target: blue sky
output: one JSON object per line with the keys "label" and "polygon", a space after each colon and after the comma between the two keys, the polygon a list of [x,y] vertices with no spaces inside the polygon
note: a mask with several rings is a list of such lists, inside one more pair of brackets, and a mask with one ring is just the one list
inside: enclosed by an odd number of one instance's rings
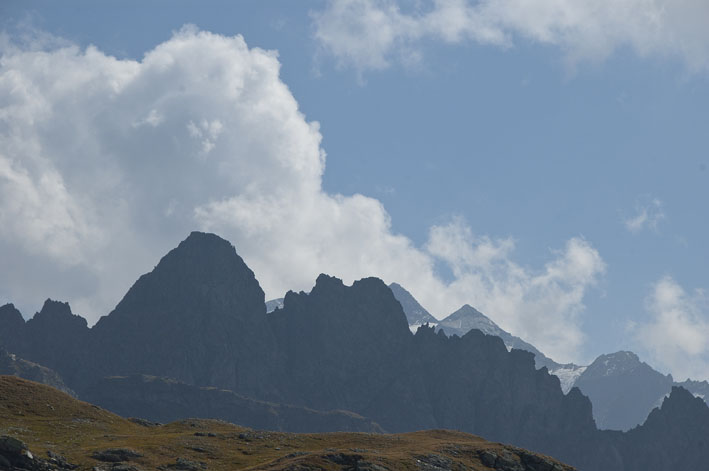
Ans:
{"label": "blue sky", "polygon": [[[122,250],[133,255],[95,263],[76,261],[95,257],[111,242],[88,229],[77,244],[82,255],[37,250],[23,245],[33,224],[11,226],[0,239],[0,253],[17,266],[1,279],[0,302],[15,302],[28,317],[47,296],[69,300],[77,311],[93,321],[110,310],[128,286],[191,229],[212,229],[230,239],[254,270],[270,298],[288,289],[306,289],[321,270],[348,280],[369,274],[404,284],[439,318],[464,301],[479,307],[498,323],[561,360],[584,363],[605,352],[632,348],[659,369],[679,376],[709,377],[709,312],[703,290],[709,287],[709,220],[706,209],[709,193],[709,38],[696,18],[709,19],[709,10],[701,2],[657,0],[642,7],[669,11],[645,36],[638,8],[626,18],[611,0],[600,2],[599,13],[562,25],[533,14],[521,19],[509,13],[516,1],[394,3],[389,1],[297,2],[72,2],[8,1],[2,3],[3,57],[19,57],[41,49],[50,53],[74,43],[82,56],[89,45],[120,61],[137,61],[188,24],[219,37],[242,35],[247,47],[278,51],[279,83],[286,86],[308,122],[319,122],[320,147],[327,155],[318,193],[328,208],[341,204],[323,230],[336,235],[313,239],[310,226],[298,234],[310,244],[302,258],[287,259],[289,277],[271,272],[294,248],[280,246],[306,218],[296,219],[304,205],[292,207],[294,224],[249,227],[249,221],[263,217],[253,203],[237,227],[229,211],[247,211],[242,204],[196,209],[238,190],[227,187],[203,197],[178,222],[132,211],[126,219],[152,228],[120,239]],[[79,194],[77,167],[53,164],[80,213],[103,214],[117,194]],[[188,132],[203,143],[205,156],[232,131],[223,121],[195,121]],[[447,3],[481,16],[458,31],[450,16],[440,15]],[[383,229],[358,239],[357,221],[367,219],[370,210]],[[259,166],[259,175],[274,171],[273,187],[287,187],[300,176]],[[119,154],[114,142],[95,129],[96,148]],[[257,122],[240,132],[270,140],[267,127]],[[18,168],[24,155],[5,141],[5,157]],[[20,59],[3,63],[3,73],[31,68]],[[341,253],[358,244],[372,254],[352,259]],[[0,205],[11,215],[11,194],[6,192]],[[208,109],[197,91],[194,112]],[[123,169],[121,175],[135,182],[142,176]],[[66,71],[54,68],[54,81],[63,82]],[[170,151],[146,139],[153,153]],[[380,264],[378,249],[395,255]],[[298,270],[310,252],[314,266]],[[81,200],[106,200],[87,209]],[[343,242],[340,232],[354,235],[350,246]],[[35,82],[37,87],[50,87],[46,78]],[[0,93],[0,108],[12,103]],[[258,152],[243,158],[261,162]],[[399,262],[412,253],[416,263]],[[44,147],[54,143],[42,133]]]}

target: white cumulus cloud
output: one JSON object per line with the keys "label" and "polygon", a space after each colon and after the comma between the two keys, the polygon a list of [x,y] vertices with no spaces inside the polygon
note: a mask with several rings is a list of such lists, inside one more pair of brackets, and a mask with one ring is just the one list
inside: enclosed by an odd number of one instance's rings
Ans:
{"label": "white cumulus cloud", "polygon": [[[157,259],[194,229],[212,230],[232,241],[256,274],[268,297],[280,297],[289,289],[309,289],[321,271],[341,277],[347,282],[369,275],[402,283],[440,318],[467,302],[480,308],[505,327],[561,360],[571,360],[584,340],[578,324],[585,294],[605,269],[600,255],[587,241],[573,237],[540,268],[525,267],[513,261],[514,241],[475,235],[460,219],[431,229],[429,243],[417,248],[409,238],[393,232],[389,215],[378,200],[361,195],[327,194],[321,187],[326,158],[318,123],[306,119],[286,84],[280,79],[277,53],[249,47],[241,36],[227,37],[187,27],[146,53],[141,60],[119,60],[91,47],[84,49],[64,43],[32,49],[4,43],[0,64],[0,253],[5,263],[0,278],[4,296],[22,306],[38,306],[46,296],[67,300],[92,322],[110,310],[139,275],[152,269]],[[437,274],[438,266],[448,266],[454,274],[452,281]]]}
{"label": "white cumulus cloud", "polygon": [[313,12],[316,36],[325,50],[335,56],[342,65],[351,65],[360,71],[386,68],[394,62],[407,63],[420,55],[421,41],[438,41],[451,44],[467,41],[507,48],[522,40],[558,47],[571,63],[603,60],[616,50],[628,48],[641,57],[674,58],[683,61],[691,71],[707,71],[709,67],[709,28],[705,27],[709,14],[709,2],[702,0],[432,0],[417,1],[385,0],[331,0],[323,10]]}
{"label": "white cumulus cloud", "polygon": [[703,380],[709,377],[709,307],[705,293],[701,289],[689,294],[672,277],[666,276],[655,283],[646,302],[649,316],[647,320],[636,324],[633,328],[638,342],[651,356],[651,363],[673,374],[676,379],[681,381],[688,378]]}

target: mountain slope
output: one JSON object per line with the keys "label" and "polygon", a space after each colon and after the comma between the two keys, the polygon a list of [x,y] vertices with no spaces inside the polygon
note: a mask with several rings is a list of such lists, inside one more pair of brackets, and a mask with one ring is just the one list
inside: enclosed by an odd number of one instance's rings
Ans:
{"label": "mountain slope", "polygon": [[624,351],[600,356],[578,377],[575,385],[590,398],[594,406],[594,417],[600,429],[627,430],[645,421],[652,408],[658,405],[662,397],[672,389],[672,377],[662,375],[643,362],[632,352]]}
{"label": "mountain slope", "polygon": [[691,470],[707,469],[709,461],[709,408],[706,403],[681,387],[673,387],[669,396],[664,399],[661,406],[652,410],[644,424],[628,432],[623,436],[621,450],[626,471],[678,470],[682,469]]}
{"label": "mountain slope", "polygon": [[[340,279],[321,275],[310,293],[286,293],[282,307],[267,315],[263,294],[253,274],[229,243],[214,235],[194,233],[163,258],[152,272],[141,277],[113,312],[91,330],[75,319],[68,308],[51,304],[35,325],[52,326],[51,319],[60,320],[56,328],[72,327],[66,333],[86,341],[68,345],[57,342],[51,361],[60,366],[57,370],[82,397],[105,376],[145,374],[175,378],[193,388],[205,386],[227,389],[247,400],[276,402],[323,411],[343,409],[373,420],[388,431],[408,431],[429,428],[458,429],[554,455],[585,470],[622,471],[633,466],[632,455],[624,455],[628,434],[597,431],[589,400],[575,387],[564,395],[558,378],[535,366],[534,354],[519,349],[508,350],[502,339],[474,329],[459,338],[425,326],[412,335],[401,303],[381,280],[369,277],[346,287]],[[134,392],[142,402],[141,410],[168,400],[180,401],[180,392],[167,396],[151,395],[150,388]],[[28,335],[24,344],[28,359],[47,351]],[[655,446],[671,458],[675,450],[639,437],[636,446]],[[692,459],[704,455],[693,441],[681,449]],[[701,413],[697,425],[688,420],[688,427],[703,428]],[[29,322],[19,328],[25,336]],[[682,415],[672,426],[681,427]],[[37,329],[37,334],[47,335],[48,330]],[[265,427],[279,426],[265,420]]]}
{"label": "mountain slope", "polygon": [[[312,434],[289,434],[257,431],[217,421],[193,419],[162,425],[127,420],[70,397],[46,386],[12,377],[0,376],[0,442],[3,434],[9,434],[27,444],[36,462],[49,452],[85,469],[107,468],[112,465],[114,469],[214,470],[253,469],[270,471],[289,470],[423,470],[465,469],[475,471],[537,471],[541,469],[552,471],[572,471],[570,467],[548,457],[517,448],[488,442],[478,437],[458,432],[433,431],[394,435],[344,433]],[[0,447],[0,460],[8,453]],[[101,460],[119,460],[115,465]]]}

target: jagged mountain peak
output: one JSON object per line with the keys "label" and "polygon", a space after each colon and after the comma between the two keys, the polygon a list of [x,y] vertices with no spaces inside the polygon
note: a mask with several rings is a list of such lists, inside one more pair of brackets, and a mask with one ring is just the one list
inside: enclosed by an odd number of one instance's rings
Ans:
{"label": "jagged mountain peak", "polygon": [[44,303],[42,309],[37,313],[28,321],[28,325],[47,324],[53,325],[58,324],[70,324],[82,329],[87,328],[87,321],[82,317],[73,313],[68,302],[64,302],[48,299]]}
{"label": "jagged mountain peak", "polygon": [[[404,329],[408,330],[405,314],[393,294],[391,289],[380,279],[376,277],[368,277],[353,282],[351,286],[346,286],[341,279],[325,274],[320,274],[317,279],[314,287],[309,293],[288,291],[283,301],[284,309],[302,310],[302,306],[309,306],[310,311],[302,315],[313,316],[316,312],[331,318],[338,318],[343,317],[342,321],[346,324],[357,323],[366,325],[368,330],[394,329],[398,333]],[[352,305],[356,305],[357,309],[348,314],[344,314],[350,310]]]}
{"label": "jagged mountain peak", "polygon": [[709,418],[709,408],[703,399],[694,395],[692,392],[681,386],[672,386],[671,391],[665,395],[659,407],[654,408],[648,416],[646,424],[665,420],[670,417],[673,420],[679,420],[692,418],[703,415]]}
{"label": "jagged mountain peak", "polygon": [[512,335],[502,329],[488,317],[473,307],[468,304],[465,304],[457,310],[439,322],[438,328],[445,331],[449,335],[455,335],[462,336],[472,329],[477,329],[489,335],[494,335],[502,337],[506,336],[510,337]]}
{"label": "jagged mountain peak", "polygon": [[197,317],[218,313],[230,317],[238,312],[250,316],[265,313],[265,296],[253,272],[239,255],[231,243],[214,234],[193,231],[186,239],[163,257],[152,271],[140,277],[110,315],[100,319],[96,326],[100,330],[104,324],[118,317],[158,317],[168,321],[177,322],[176,316]]}
{"label": "jagged mountain peak", "polygon": [[447,327],[454,332],[448,332],[458,334],[463,330],[478,329],[487,334],[500,336],[502,334],[511,335],[502,329],[488,317],[473,307],[468,304],[464,304],[463,306],[440,322],[440,327],[445,330]]}

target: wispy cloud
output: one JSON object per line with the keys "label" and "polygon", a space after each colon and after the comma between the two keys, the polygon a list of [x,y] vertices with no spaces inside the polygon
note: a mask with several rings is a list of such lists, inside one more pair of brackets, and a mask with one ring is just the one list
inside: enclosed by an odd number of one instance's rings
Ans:
{"label": "wispy cloud", "polygon": [[659,224],[666,218],[663,202],[655,197],[643,203],[637,203],[634,215],[622,221],[628,231],[633,233],[637,233],[647,229],[648,230],[657,231]]}
{"label": "wispy cloud", "polygon": [[701,289],[688,294],[671,276],[666,276],[654,284],[646,302],[647,311],[650,317],[645,321],[637,322],[630,327],[639,343],[649,354],[652,363],[672,373],[676,379],[683,380],[689,377],[696,379],[709,379],[709,311],[705,292]]}
{"label": "wispy cloud", "polygon": [[705,27],[709,14],[709,3],[704,0],[597,0],[593,1],[525,0],[433,0],[413,2],[390,0],[331,0],[323,10],[312,13],[316,29],[316,36],[324,50],[336,57],[340,65],[353,67],[360,72],[385,68],[394,63],[406,64],[421,57],[421,46],[424,41],[438,41],[450,44],[469,42],[492,45],[504,48],[512,47],[517,41],[530,41],[557,47],[571,63],[603,60],[618,49],[628,47],[641,57],[668,57],[680,59],[693,71],[709,71],[709,28]]}

